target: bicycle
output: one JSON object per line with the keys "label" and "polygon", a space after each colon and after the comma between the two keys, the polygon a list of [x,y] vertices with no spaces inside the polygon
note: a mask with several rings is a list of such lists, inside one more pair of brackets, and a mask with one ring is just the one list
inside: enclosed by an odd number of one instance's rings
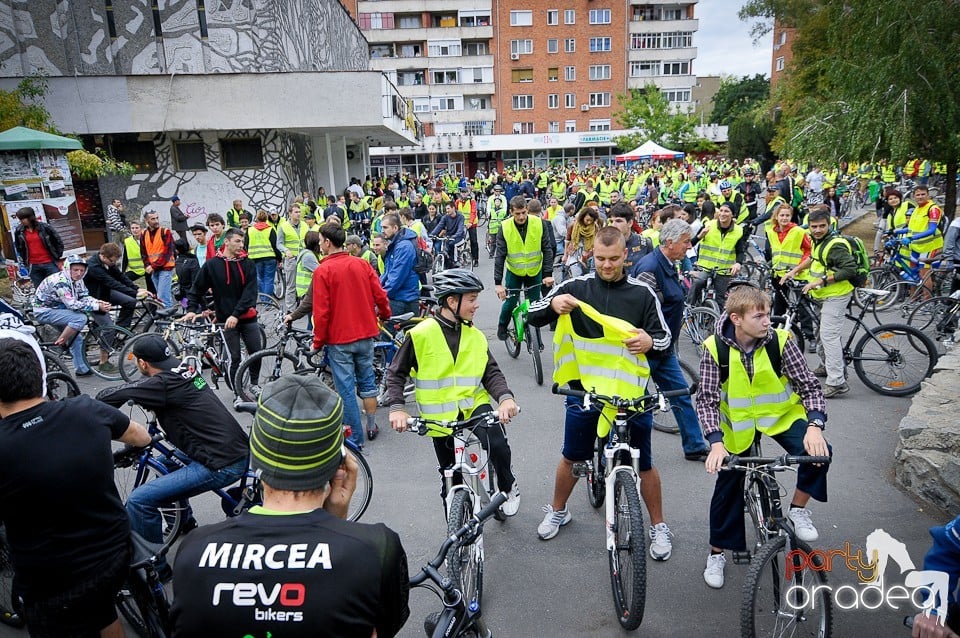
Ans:
{"label": "bicycle", "polygon": [[167,552],[168,548],[150,543],[132,531],[133,543],[133,556],[128,576],[116,596],[116,608],[136,633],[145,638],[166,638],[172,634],[172,623],[170,615],[171,606],[157,568]]}
{"label": "bicycle", "polygon": [[[734,563],[750,562],[750,567],[744,585],[741,606],[741,635],[747,637],[812,635],[829,638],[832,628],[832,602],[826,583],[823,557],[813,552],[807,543],[797,538],[792,521],[784,514],[781,501],[781,487],[774,474],[804,463],[830,463],[830,457],[782,455],[778,457],[760,457],[759,440],[750,447],[749,456],[727,456],[724,461],[725,469],[745,472],[744,500],[756,533],[754,551],[734,552]],[[797,587],[805,590],[804,605],[798,605]],[[807,614],[816,614],[816,618],[808,618]]]}
{"label": "bicycle", "polygon": [[541,288],[542,284],[536,284],[532,286],[512,289],[507,289],[507,295],[517,294],[519,297],[518,302],[512,313],[512,320],[507,327],[508,337],[505,341],[507,352],[511,358],[516,359],[519,355],[521,343],[526,343],[527,350],[532,356],[535,382],[539,385],[543,385],[543,371],[542,356],[543,346],[539,329],[531,326],[527,322],[530,303],[528,296],[528,291]]}
{"label": "bicycle", "polygon": [[[493,636],[482,619],[479,601],[466,602],[465,597],[453,577],[444,577],[438,570],[452,548],[472,544],[476,538],[481,536],[484,522],[499,512],[499,508],[508,499],[505,493],[497,492],[486,506],[477,512],[461,526],[449,534],[436,556],[421,568],[419,572],[410,578],[410,587],[422,587],[435,593],[443,602],[443,610],[429,614],[424,621],[424,631],[429,638],[476,638]],[[426,582],[431,582],[436,588]]]}
{"label": "bicycle", "polygon": [[435,274],[451,268],[462,268],[473,269],[473,261],[469,254],[469,243],[465,237],[457,242],[454,246],[451,259],[447,252],[447,245],[453,240],[447,237],[431,237],[435,240],[434,257],[434,261],[432,273]]}
{"label": "bicycle", "polygon": [[[72,338],[82,340],[81,358],[85,366],[97,376],[108,381],[117,381],[121,379],[122,348],[135,336],[130,330],[114,325],[101,325],[93,319],[92,314],[88,312],[86,326]],[[39,322],[32,312],[25,315],[28,324],[37,329],[38,341],[42,350],[56,360],[55,367],[65,372],[67,370],[62,358],[69,352],[70,344],[57,345],[54,340],[44,340],[50,335],[41,327],[47,325]],[[100,370],[101,353],[107,353],[107,363],[117,368],[116,372]]]}
{"label": "bicycle", "polygon": [[[614,604],[620,625],[626,630],[634,630],[642,623],[644,613],[646,590],[646,533],[639,493],[639,449],[629,444],[629,413],[640,414],[657,409],[664,412],[668,409],[668,398],[688,394],[688,389],[654,393],[632,399],[561,387],[554,383],[552,393],[583,399],[584,409],[590,409],[593,402],[616,408],[617,413],[609,432],[604,432],[604,421],[599,420],[593,459],[573,464],[574,476],[586,478],[588,497],[591,506],[598,508],[606,502],[605,515],[606,543]],[[605,499],[607,492],[613,493],[612,499]]]}
{"label": "bicycle", "polygon": [[[495,470],[474,431],[478,427],[490,427],[499,424],[497,413],[491,410],[462,420],[448,421],[427,419],[421,416],[408,418],[409,431],[422,436],[430,432],[454,437],[455,462],[452,466],[443,468],[448,534],[452,536],[493,501],[498,493]],[[454,558],[447,560],[449,578],[460,591],[469,605],[479,607],[482,595],[484,551],[482,529],[465,541],[456,545]],[[503,521],[506,517],[498,508],[493,514],[497,520]],[[454,483],[457,474],[463,479],[459,485]]]}
{"label": "bicycle", "polygon": [[928,335],[937,347],[938,354],[944,354],[947,349],[945,342],[952,342],[955,333],[960,325],[960,290],[948,296],[942,296],[934,297],[917,305],[911,312],[907,323]]}
{"label": "bicycle", "polygon": [[80,395],[81,391],[77,382],[72,376],[67,373],[59,371],[48,371],[46,375],[46,398],[52,401],[75,397]]}
{"label": "bicycle", "polygon": [[[681,326],[682,336],[687,338],[677,341],[678,356],[681,352],[692,359],[699,360],[703,341],[708,337],[714,334],[719,317],[719,313],[708,306],[691,306],[685,302],[683,312],[683,320]],[[688,349],[687,344],[693,347]]]}
{"label": "bicycle", "polygon": [[[815,324],[812,328],[815,335],[819,332],[818,319],[819,315],[810,298],[803,295],[801,291],[805,285],[804,281],[788,280],[785,285],[788,294],[784,297],[787,307],[784,315],[774,315],[770,317],[772,327],[784,329],[791,332],[801,352],[805,351],[806,338],[800,328],[800,317],[801,313],[813,318]],[[781,295],[783,293],[775,292],[775,294]]]}
{"label": "bicycle", "polygon": [[11,552],[4,525],[0,524],[0,623],[15,628],[21,628],[25,626],[22,601],[18,595],[14,594],[13,580],[15,575]]}
{"label": "bicycle", "polygon": [[[671,405],[671,409],[663,412],[655,411],[653,415],[653,428],[658,431],[670,434],[678,434],[680,430],[678,415],[679,408]],[[700,379],[699,370],[693,366],[678,358],[678,362],[682,373],[686,381],[688,392],[691,398],[695,395],[699,388]],[[650,381],[656,387],[652,377]]]}
{"label": "bicycle", "polygon": [[[181,358],[182,363],[178,370],[193,375],[201,374],[204,369],[208,369],[211,384],[219,390],[219,380],[223,379],[229,389],[234,390],[234,385],[229,373],[232,360],[224,338],[224,324],[208,323],[192,323],[176,322],[169,325],[162,335],[173,356]],[[133,354],[133,349],[139,339],[144,339],[145,335],[137,335],[127,343],[121,352],[119,359],[120,374],[125,381],[130,382],[140,378],[141,374]]]}

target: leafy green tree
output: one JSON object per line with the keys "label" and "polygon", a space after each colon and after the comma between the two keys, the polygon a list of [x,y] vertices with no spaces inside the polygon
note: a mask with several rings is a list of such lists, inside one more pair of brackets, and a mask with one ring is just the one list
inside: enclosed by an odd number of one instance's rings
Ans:
{"label": "leafy green tree", "polygon": [[722,79],[720,86],[713,99],[714,106],[710,120],[722,125],[730,125],[740,116],[750,112],[758,106],[766,101],[769,96],[770,81],[764,74],[757,74],[752,77],[744,76],[738,79],[733,77]]}
{"label": "leafy green tree", "polygon": [[775,130],[774,123],[765,109],[761,106],[753,111],[741,114],[729,124],[728,137],[728,157],[751,157],[757,159],[762,166],[771,166],[774,162],[774,154],[771,148],[771,142]]}
{"label": "leafy green tree", "polygon": [[615,140],[622,150],[630,150],[649,140],[674,150],[691,151],[697,146],[701,144],[695,131],[695,120],[688,114],[676,113],[664,94],[656,85],[651,83],[640,89],[630,89],[627,94],[617,94],[620,109],[614,113],[614,119],[626,129],[639,129],[636,131],[619,137]]}

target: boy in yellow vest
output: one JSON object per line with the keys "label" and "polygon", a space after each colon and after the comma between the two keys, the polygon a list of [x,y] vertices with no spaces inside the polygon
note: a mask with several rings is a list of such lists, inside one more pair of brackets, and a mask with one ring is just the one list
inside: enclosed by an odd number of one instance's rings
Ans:
{"label": "boy in yellow vest", "polygon": [[[701,385],[696,397],[697,413],[705,436],[711,448],[704,465],[709,474],[718,474],[710,509],[710,551],[703,576],[708,586],[721,589],[724,582],[725,550],[746,551],[743,490],[744,474],[738,471],[719,472],[727,454],[745,454],[761,432],[771,436],[791,455],[829,456],[830,449],[823,436],[826,405],[819,383],[807,366],[803,354],[787,332],[770,328],[770,300],[766,293],[749,283],[730,288],[717,333],[704,341],[700,365]],[[827,499],[826,475],[829,467],[804,464],[799,467],[796,490],[788,513],[800,541],[813,542],[819,537],[806,506],[811,497],[824,503]]]}

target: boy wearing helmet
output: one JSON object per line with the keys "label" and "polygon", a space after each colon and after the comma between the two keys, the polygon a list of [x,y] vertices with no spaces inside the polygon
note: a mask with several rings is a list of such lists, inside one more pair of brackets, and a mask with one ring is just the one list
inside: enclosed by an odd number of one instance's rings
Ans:
{"label": "boy wearing helmet", "polygon": [[[519,508],[519,490],[511,468],[511,452],[503,426],[517,414],[518,408],[504,377],[488,347],[486,336],[473,325],[473,318],[479,307],[478,296],[485,286],[473,272],[465,269],[451,269],[434,275],[433,287],[440,306],[438,312],[409,331],[408,336],[394,357],[386,378],[386,402],[390,407],[390,425],[399,433],[406,429],[409,416],[406,410],[403,390],[409,378],[414,380],[417,405],[420,414],[427,418],[457,420],[492,410],[490,399],[496,400],[500,424],[494,427],[477,429],[475,433],[486,450],[495,469],[499,489],[509,495],[501,510],[508,516],[514,516]],[[440,470],[454,464],[454,440],[452,436],[433,438],[434,446]],[[479,379],[481,383],[447,386],[437,393],[434,380]],[[452,403],[455,407],[447,413],[444,407]],[[446,499],[444,487],[441,496]]]}

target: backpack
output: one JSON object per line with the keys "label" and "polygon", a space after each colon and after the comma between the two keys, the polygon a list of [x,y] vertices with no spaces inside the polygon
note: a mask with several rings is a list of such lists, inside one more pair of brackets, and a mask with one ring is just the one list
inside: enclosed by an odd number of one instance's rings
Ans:
{"label": "backpack", "polygon": [[411,240],[414,245],[416,255],[413,267],[414,272],[418,274],[424,274],[429,273],[433,266],[434,258],[432,254],[426,250],[423,238],[418,235],[417,238]]}
{"label": "backpack", "polygon": [[[729,376],[730,345],[718,336],[714,336],[717,350],[718,365],[720,370],[720,385],[722,386]],[[779,347],[779,338],[775,333],[774,338],[769,339],[764,346],[773,369],[778,377],[782,376],[782,354]]]}
{"label": "backpack", "polygon": [[850,235],[840,235],[848,244],[852,254],[857,262],[857,268],[856,275],[848,281],[855,287],[863,287],[867,281],[870,268],[870,257],[861,238]]}

